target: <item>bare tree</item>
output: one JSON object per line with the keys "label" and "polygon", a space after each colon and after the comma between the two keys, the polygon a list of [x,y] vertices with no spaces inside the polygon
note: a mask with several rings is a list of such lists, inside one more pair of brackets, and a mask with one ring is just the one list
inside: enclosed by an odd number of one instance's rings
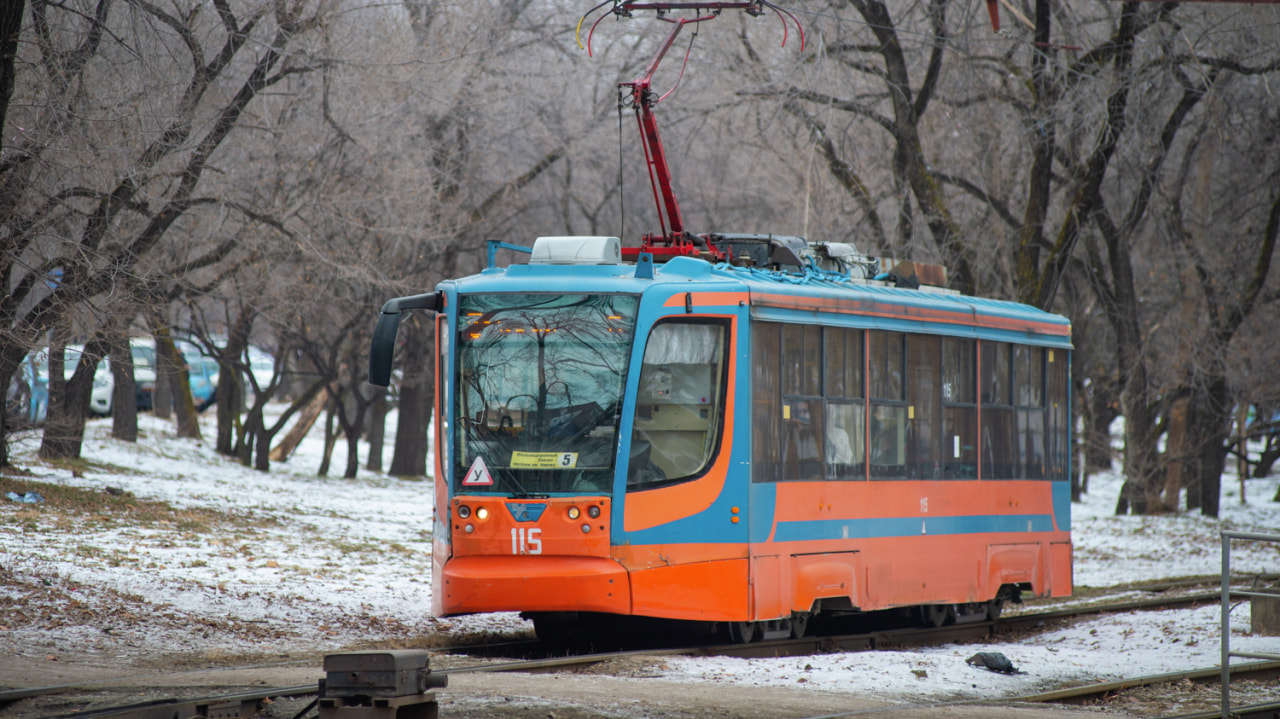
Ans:
{"label": "bare tree", "polygon": [[[7,234],[0,259],[5,295],[0,298],[0,333],[5,338],[0,356],[0,383],[7,384],[23,354],[58,320],[83,304],[109,314],[113,301],[132,279],[141,289],[150,257],[192,211],[235,211],[235,203],[201,192],[202,181],[253,100],[265,89],[314,67],[309,58],[289,55],[292,40],[317,25],[317,11],[305,0],[259,4],[217,0],[208,14],[198,2],[164,8],[140,1],[86,0],[65,4],[36,0],[31,5],[29,55],[19,51],[17,81],[22,132],[0,157],[0,222]],[[91,123],[97,117],[119,117],[119,122]],[[0,449],[0,465],[8,460]]]}

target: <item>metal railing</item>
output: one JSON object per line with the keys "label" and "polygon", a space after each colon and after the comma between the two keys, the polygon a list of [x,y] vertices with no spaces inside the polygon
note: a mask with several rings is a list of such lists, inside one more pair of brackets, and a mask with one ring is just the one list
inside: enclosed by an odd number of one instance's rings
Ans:
{"label": "metal railing", "polygon": [[1280,660],[1280,655],[1271,654],[1230,651],[1230,630],[1229,621],[1230,601],[1232,597],[1267,598],[1280,599],[1280,595],[1274,592],[1267,592],[1232,590],[1229,585],[1230,569],[1230,545],[1232,539],[1276,542],[1280,542],[1280,534],[1270,534],[1230,531],[1222,530],[1221,534],[1222,552],[1221,601],[1221,719],[1230,719],[1230,666],[1229,662],[1231,657],[1267,660]]}

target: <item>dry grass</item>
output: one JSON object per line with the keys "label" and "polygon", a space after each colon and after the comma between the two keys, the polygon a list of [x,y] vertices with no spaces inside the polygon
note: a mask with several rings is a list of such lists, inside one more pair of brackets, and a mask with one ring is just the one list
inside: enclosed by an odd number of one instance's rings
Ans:
{"label": "dry grass", "polygon": [[[17,504],[17,509],[11,516],[14,522],[24,524],[38,521],[58,527],[99,527],[103,528],[130,527],[164,527],[185,533],[202,534],[232,524],[244,525],[246,518],[204,508],[176,508],[164,501],[139,499],[131,493],[112,487],[93,489],[9,476],[0,475],[0,496],[11,492],[21,495],[31,492],[39,493],[45,500],[38,504]],[[263,524],[264,518],[256,514],[252,519],[252,524]]]}

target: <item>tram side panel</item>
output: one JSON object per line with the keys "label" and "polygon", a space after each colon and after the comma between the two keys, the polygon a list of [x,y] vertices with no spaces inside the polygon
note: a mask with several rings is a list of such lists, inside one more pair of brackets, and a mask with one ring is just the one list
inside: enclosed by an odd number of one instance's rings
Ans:
{"label": "tram side panel", "polygon": [[[1012,457],[1001,457],[993,448],[987,460],[993,479],[978,478],[977,431],[953,427],[934,434],[935,475],[947,463],[946,478],[916,480],[895,477],[867,479],[867,462],[877,459],[861,447],[875,447],[878,432],[899,433],[898,462],[908,454],[901,439],[930,432],[911,425],[916,404],[903,402],[909,390],[878,403],[873,378],[865,384],[871,400],[839,387],[830,392],[831,358],[805,357],[804,346],[828,347],[828,341],[806,341],[805,333],[823,332],[822,328],[778,328],[761,322],[753,328],[753,456],[751,573],[752,619],[764,620],[812,609],[816,600],[844,598],[855,608],[869,610],[916,604],[981,602],[995,598],[1004,584],[1029,588],[1037,596],[1066,596],[1071,592],[1071,554],[1066,457],[1069,438],[1065,352],[1059,351],[1055,367],[1051,349],[1018,353],[1007,343],[997,343],[1010,357],[1023,353],[1024,372],[1043,389],[1014,397],[1011,370],[1002,378],[991,372],[987,383],[1003,379],[1008,398],[987,397],[994,403],[1019,407],[1022,432],[1003,441]],[[857,427],[840,442],[833,441],[840,407],[870,401],[844,417],[867,416],[881,407],[906,407],[897,418],[907,426]],[[948,396],[957,416],[977,417],[977,343],[968,340],[960,345],[971,355],[972,397]],[[990,441],[1001,425],[995,421],[983,436]],[[1030,371],[1031,355],[1040,357],[1040,370]],[[769,346],[779,346],[779,362],[769,357]],[[1047,402],[1040,400],[1046,386],[1053,392]],[[1032,480],[1014,478],[1018,473],[1038,477]]]}

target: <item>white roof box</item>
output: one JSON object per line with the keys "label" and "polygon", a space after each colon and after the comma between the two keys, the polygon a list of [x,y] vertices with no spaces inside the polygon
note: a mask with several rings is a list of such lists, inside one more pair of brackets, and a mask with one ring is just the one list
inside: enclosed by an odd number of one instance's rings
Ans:
{"label": "white roof box", "polygon": [[621,264],[620,240],[616,237],[598,236],[544,236],[536,239],[533,245],[529,264],[602,265]]}

